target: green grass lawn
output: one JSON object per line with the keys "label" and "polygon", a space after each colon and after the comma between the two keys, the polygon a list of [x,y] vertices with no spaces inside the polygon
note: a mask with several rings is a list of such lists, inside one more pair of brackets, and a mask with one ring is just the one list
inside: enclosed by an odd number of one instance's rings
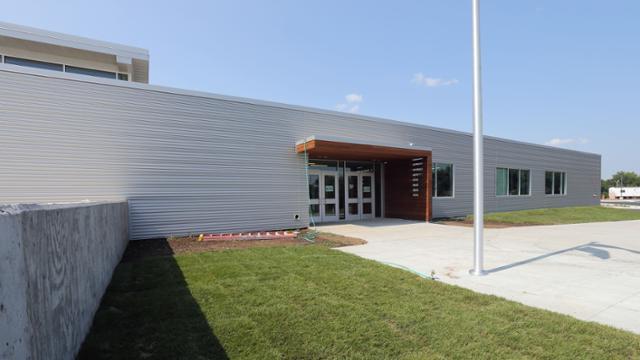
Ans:
{"label": "green grass lawn", "polygon": [[[545,225],[566,224],[596,222],[634,220],[640,220],[640,211],[610,208],[598,206],[592,206],[588,207],[579,207],[551,208],[505,212],[491,213],[485,214],[485,222],[490,223],[513,224],[522,225]],[[472,221],[474,216],[468,216],[465,221]]]}
{"label": "green grass lawn", "polygon": [[466,359],[526,358],[561,359],[613,358],[628,359],[640,357],[640,336],[601,325],[577,320],[570,317],[532,308],[492,296],[481,295],[464,289],[420,278],[408,272],[316,245],[303,246],[259,248],[148,258],[120,264],[95,318],[93,326],[80,354],[79,359],[209,359],[338,359],[433,359],[457,358]]}

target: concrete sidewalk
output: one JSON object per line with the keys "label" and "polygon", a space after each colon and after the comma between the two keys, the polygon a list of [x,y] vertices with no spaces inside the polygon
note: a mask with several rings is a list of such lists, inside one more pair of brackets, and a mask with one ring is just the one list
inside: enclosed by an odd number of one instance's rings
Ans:
{"label": "concrete sidewalk", "polygon": [[532,306],[567,314],[583,320],[594,321],[635,332],[640,334],[640,221],[615,222],[549,226],[516,227],[503,229],[487,229],[485,235],[485,266],[490,275],[476,278],[467,273],[472,266],[473,244],[472,228],[392,219],[382,219],[355,223],[320,226],[319,230],[368,240],[367,245],[339,248],[343,251],[386,263],[400,265],[424,274],[434,271],[438,280],[483,293],[496,295]]}

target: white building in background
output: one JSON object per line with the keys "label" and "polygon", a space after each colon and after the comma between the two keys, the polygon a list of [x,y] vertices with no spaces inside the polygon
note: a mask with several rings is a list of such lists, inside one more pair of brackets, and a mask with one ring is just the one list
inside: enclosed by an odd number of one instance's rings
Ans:
{"label": "white building in background", "polygon": [[609,190],[609,199],[633,199],[640,198],[640,187],[610,187]]}

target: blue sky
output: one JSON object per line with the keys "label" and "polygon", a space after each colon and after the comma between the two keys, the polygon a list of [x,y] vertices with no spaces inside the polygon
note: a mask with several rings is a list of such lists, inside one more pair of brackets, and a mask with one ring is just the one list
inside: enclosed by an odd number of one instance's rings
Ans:
{"label": "blue sky", "polygon": [[[471,131],[471,101],[470,0],[432,0],[375,2],[369,1],[118,1],[103,2],[77,1],[23,1],[4,4],[0,20],[147,48],[151,57],[151,83],[364,114],[466,131]],[[539,1],[483,0],[481,11],[485,134],[603,154],[603,177],[622,169],[640,172],[638,149],[640,123],[640,0],[591,1],[587,0]]]}

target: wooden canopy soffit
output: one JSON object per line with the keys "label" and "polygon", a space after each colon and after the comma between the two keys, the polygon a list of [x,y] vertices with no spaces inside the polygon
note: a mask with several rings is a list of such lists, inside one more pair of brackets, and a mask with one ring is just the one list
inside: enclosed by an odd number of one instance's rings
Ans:
{"label": "wooden canopy soffit", "polygon": [[432,151],[424,148],[402,147],[398,147],[374,144],[352,143],[348,142],[327,140],[315,139],[306,139],[308,140],[298,142],[295,149],[297,153],[302,153],[306,152],[309,158],[320,159],[345,160],[365,160],[369,161],[373,160],[384,161],[398,159],[423,158],[431,156]]}

